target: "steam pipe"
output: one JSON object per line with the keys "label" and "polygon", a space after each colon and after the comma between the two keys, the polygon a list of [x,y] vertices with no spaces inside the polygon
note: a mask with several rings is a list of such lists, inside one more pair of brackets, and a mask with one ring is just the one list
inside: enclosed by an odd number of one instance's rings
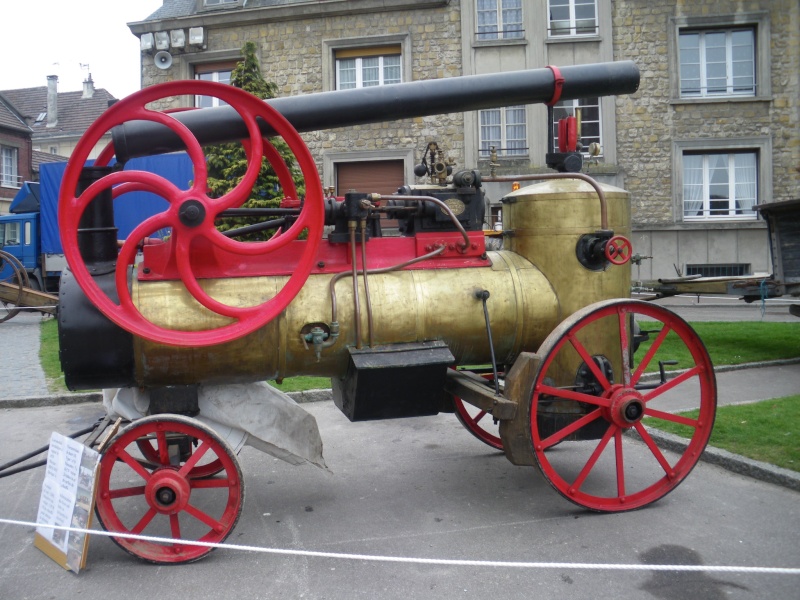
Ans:
{"label": "steam pipe", "polygon": [[[284,116],[299,133],[416,117],[493,108],[523,104],[548,103],[556,99],[572,99],[634,93],[639,86],[639,70],[632,60],[560,67],[560,72],[564,80],[559,96],[554,71],[548,68],[437,79],[270,99],[265,101]],[[124,163],[131,158],[183,150],[183,144],[173,130],[155,122],[137,120],[124,123],[112,130],[112,139],[117,160]],[[173,113],[171,117],[187,126],[201,145],[224,143],[249,138],[246,125],[232,106],[217,107]],[[261,130],[265,136],[275,135],[270,126],[262,121]]]}

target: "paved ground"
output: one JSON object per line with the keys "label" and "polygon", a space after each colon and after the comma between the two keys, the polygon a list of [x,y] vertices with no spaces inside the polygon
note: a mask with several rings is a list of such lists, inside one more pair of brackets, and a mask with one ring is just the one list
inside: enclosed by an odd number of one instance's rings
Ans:
{"label": "paved ground", "polygon": [[[593,515],[565,501],[534,469],[517,467],[467,434],[452,415],[368,423],[350,423],[329,401],[306,405],[319,423],[330,473],[311,467],[292,467],[247,447],[240,455],[247,488],[247,503],[229,543],[253,546],[412,557],[572,563],[687,564],[799,567],[800,495],[794,490],[735,474],[703,461],[676,491],[644,510],[618,515]],[[308,598],[312,599],[465,598],[681,598],[796,598],[800,576],[722,573],[662,573],[654,571],[598,571],[567,567],[534,570],[481,566],[466,567],[387,563],[246,553],[221,549],[199,563],[172,568],[145,566],[103,537],[92,540],[88,569],[79,576],[64,572],[32,546],[31,528],[0,524],[5,551],[0,556],[0,598],[139,598],[178,593],[196,598]],[[0,463],[47,442],[50,431],[73,432],[94,422],[102,409],[95,403],[0,410]],[[0,326],[0,348],[12,347],[1,357],[0,398],[13,398],[19,389],[33,396],[47,392],[37,363],[39,317],[20,316]],[[800,390],[800,365],[718,374],[721,403],[786,395]],[[0,480],[0,518],[34,521],[44,472],[40,469]],[[29,369],[12,373],[6,368],[24,356]],[[696,310],[689,299],[679,312]]]}
{"label": "paved ground", "polygon": [[39,324],[43,318],[40,313],[30,314],[21,313],[0,325],[0,399],[46,396],[48,392],[45,377],[39,362]]}

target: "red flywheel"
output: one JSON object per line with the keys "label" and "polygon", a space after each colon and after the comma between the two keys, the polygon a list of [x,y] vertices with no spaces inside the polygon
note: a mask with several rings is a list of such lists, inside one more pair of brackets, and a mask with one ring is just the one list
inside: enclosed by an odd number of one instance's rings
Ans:
{"label": "red flywheel", "polygon": [[[147,88],[116,103],[92,125],[81,139],[67,166],[59,199],[59,227],[66,259],[80,287],[96,307],[115,324],[136,335],[155,342],[177,346],[205,346],[223,343],[242,337],[262,327],[281,313],[301,290],[313,267],[321,239],[324,222],[323,192],[315,162],[301,137],[282,115],[263,101],[236,87],[201,81],[167,82]],[[190,187],[184,191],[160,176],[144,171],[119,171],[108,174],[92,184],[78,197],[75,192],[81,171],[91,152],[112,128],[133,120],[153,121],[170,128],[182,141],[193,164],[194,178]],[[154,233],[166,229],[171,231],[169,242],[181,281],[190,295],[206,309],[225,318],[229,323],[215,328],[195,331],[170,329],[151,322],[139,310],[132,299],[129,284],[129,270],[134,265],[139,244]],[[148,108],[151,103],[178,95],[196,95],[216,97],[233,107],[246,125],[249,137],[242,141],[248,160],[246,173],[236,187],[220,198],[210,198],[207,187],[208,171],[200,143],[186,126],[169,114]],[[115,198],[131,191],[147,191],[164,199],[170,204],[166,210],[148,218],[135,228],[121,247],[115,271],[117,302],[104,293],[90,273],[79,252],[78,230],[81,217],[92,200],[110,187]],[[289,169],[269,140],[262,136],[257,120],[262,120],[285,141],[294,155],[304,178],[305,200],[299,216],[288,230],[263,242],[240,242],[222,235],[214,226],[215,218],[223,211],[240,206],[247,201],[259,174],[263,156],[273,166],[285,194],[298,196]],[[251,307],[227,304],[213,297],[198,280],[192,254],[199,248],[218,250],[239,257],[243,260],[276,251],[297,239],[305,230],[308,234],[289,281],[272,297]],[[108,146],[98,157],[94,166],[107,166],[113,154],[113,146]]]}

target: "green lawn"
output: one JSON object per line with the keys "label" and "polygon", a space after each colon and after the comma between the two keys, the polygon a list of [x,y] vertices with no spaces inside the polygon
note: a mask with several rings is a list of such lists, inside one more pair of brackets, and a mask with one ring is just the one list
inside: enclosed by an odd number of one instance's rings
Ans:
{"label": "green lawn", "polygon": [[[784,468],[800,472],[800,394],[780,399],[768,400],[750,404],[718,407],[715,422],[710,441],[711,446]],[[684,437],[689,437],[689,427],[664,421],[646,418],[644,424]],[[696,419],[698,410],[681,413]]]}
{"label": "green lawn", "polygon": [[[690,324],[705,345],[714,366],[743,364],[747,363],[800,357],[800,320],[795,323],[749,322],[695,322]],[[680,364],[694,364],[685,346],[673,332],[666,337],[660,349],[663,354],[677,359]],[[642,343],[637,355],[644,355],[655,335],[650,334],[651,341]],[[639,322],[642,329],[646,330],[653,324],[646,322]],[[649,366],[648,371],[657,370],[658,365],[654,363]]]}

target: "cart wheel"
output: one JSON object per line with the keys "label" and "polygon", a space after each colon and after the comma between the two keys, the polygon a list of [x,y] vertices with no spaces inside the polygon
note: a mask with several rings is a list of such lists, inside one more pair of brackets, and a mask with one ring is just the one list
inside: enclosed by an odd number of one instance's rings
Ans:
{"label": "cart wheel", "polygon": [[[462,425],[474,436],[486,444],[494,448],[501,450],[503,449],[502,441],[499,435],[498,426],[491,415],[484,411],[467,403],[465,403],[458,397],[453,398],[456,416]],[[491,383],[494,378],[493,374],[488,374],[481,375]]]}
{"label": "cart wheel", "polygon": [[[174,415],[154,415],[134,422],[121,431],[104,452],[100,464],[96,512],[103,528],[109,531],[217,543],[224,541],[236,525],[244,503],[244,486],[241,470],[230,446],[207,426],[190,418]],[[149,562],[164,564],[192,562],[212,552],[209,547],[118,538],[112,538],[115,543],[128,552]],[[222,468],[220,476],[204,479],[195,478],[193,471],[203,459],[210,464],[218,460]],[[157,454],[153,457],[143,457],[140,442],[144,439]]]}
{"label": "cart wheel", "polygon": [[0,250],[0,284],[3,288],[3,298],[0,302],[0,323],[8,320],[17,315],[20,311],[18,307],[21,305],[24,289],[30,285],[27,272],[21,262],[13,255]]}
{"label": "cart wheel", "polygon": [[[546,479],[565,498],[588,509],[603,512],[619,512],[640,508],[661,498],[671,491],[688,475],[699,459],[709,439],[714,422],[716,402],[716,384],[712,365],[703,343],[685,321],[665,308],[641,301],[619,299],[596,303],[575,313],[552,332],[538,351],[542,361],[534,380],[531,409],[531,436],[535,458]],[[647,416],[654,422],[677,425],[689,440],[687,449],[678,455],[667,454],[659,448],[647,429]],[[652,342],[644,341],[635,349],[631,324],[633,320],[650,333]],[[678,416],[675,411],[699,408],[698,416]],[[658,375],[659,370],[675,369],[662,380]],[[551,449],[561,441],[567,441],[557,449]]]}

